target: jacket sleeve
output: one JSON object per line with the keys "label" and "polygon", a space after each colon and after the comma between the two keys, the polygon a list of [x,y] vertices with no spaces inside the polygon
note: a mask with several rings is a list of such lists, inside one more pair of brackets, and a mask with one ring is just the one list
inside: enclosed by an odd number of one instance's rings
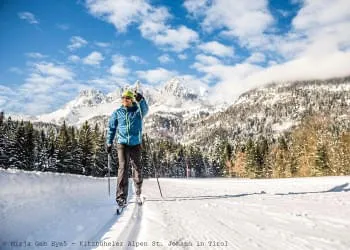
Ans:
{"label": "jacket sleeve", "polygon": [[114,111],[111,116],[109,123],[109,128],[107,136],[107,144],[113,144],[113,142],[116,132],[118,124],[117,115],[117,111]]}
{"label": "jacket sleeve", "polygon": [[139,105],[141,110],[142,116],[142,118],[146,116],[148,112],[149,108],[147,103],[145,99],[144,98],[140,101]]}

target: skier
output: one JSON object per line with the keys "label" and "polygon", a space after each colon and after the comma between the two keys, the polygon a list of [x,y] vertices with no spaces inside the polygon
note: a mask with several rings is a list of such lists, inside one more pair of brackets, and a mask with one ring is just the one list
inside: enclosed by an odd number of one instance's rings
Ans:
{"label": "skier", "polygon": [[133,176],[136,190],[137,202],[140,203],[141,201],[140,197],[143,179],[142,175],[141,156],[142,130],[142,120],[148,112],[148,105],[143,96],[139,93],[127,90],[122,93],[122,105],[112,113],[109,124],[109,129],[107,137],[107,152],[111,154],[113,141],[116,133],[117,133],[117,150],[119,161],[119,165],[117,182],[116,201],[119,207],[124,207],[126,205],[128,194],[128,178],[129,162],[133,167],[135,172],[134,177]]}

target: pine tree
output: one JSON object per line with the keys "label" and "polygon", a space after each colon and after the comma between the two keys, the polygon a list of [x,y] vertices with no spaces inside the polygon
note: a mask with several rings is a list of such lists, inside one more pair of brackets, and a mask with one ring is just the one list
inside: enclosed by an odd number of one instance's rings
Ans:
{"label": "pine tree", "polygon": [[246,172],[249,177],[255,177],[256,164],[257,158],[257,152],[255,144],[251,138],[249,138],[246,145]]}
{"label": "pine tree", "polygon": [[142,145],[141,158],[141,163],[142,167],[143,175],[145,178],[149,177],[154,176],[154,171],[152,167],[152,164],[151,159],[152,155],[150,149],[150,143],[147,135],[143,135]]}
{"label": "pine tree", "polygon": [[34,130],[33,125],[29,122],[27,122],[24,128],[24,140],[23,144],[24,156],[24,169],[27,170],[33,170],[34,168],[34,157],[35,159],[34,152],[35,147],[34,140],[35,142],[34,134]]}
{"label": "pine tree", "polygon": [[224,160],[226,168],[226,175],[230,177],[232,176],[232,162],[231,162],[233,150],[231,145],[227,142],[224,144],[226,144],[225,147]]}
{"label": "pine tree", "polygon": [[318,175],[329,175],[330,173],[330,168],[327,150],[325,146],[323,145],[317,145],[316,154],[315,164],[316,166],[316,170],[318,173]]}
{"label": "pine tree", "polygon": [[57,139],[57,160],[56,167],[57,171],[61,173],[66,172],[71,172],[72,158],[70,140],[68,133],[67,127],[65,121],[64,121],[60,129]]}
{"label": "pine tree", "polygon": [[24,169],[25,169],[25,147],[24,149],[25,141],[25,130],[23,121],[19,124],[17,122],[17,126],[15,134],[15,138],[12,145],[11,146],[9,151],[9,155],[11,156],[9,160],[9,167],[13,168]]}
{"label": "pine tree", "polygon": [[183,148],[181,147],[177,150],[176,155],[176,159],[174,165],[175,163],[176,173],[176,177],[186,177],[186,167],[185,156],[185,152]]}
{"label": "pine tree", "polygon": [[8,133],[7,129],[8,127],[6,123],[4,123],[4,112],[1,112],[0,115],[0,167],[3,168],[7,168],[9,159],[8,152],[8,143],[9,145]]}
{"label": "pine tree", "polygon": [[37,144],[37,151],[35,161],[35,165],[34,169],[38,171],[43,171],[48,168],[48,159],[49,157],[48,152],[48,148],[49,144],[46,136],[44,130],[41,130],[40,132],[40,136],[38,136],[36,144]]}
{"label": "pine tree", "polygon": [[79,132],[79,140],[78,144],[82,151],[81,162],[83,169],[83,174],[86,175],[91,175],[93,167],[93,137],[92,132],[90,126],[86,120]]}
{"label": "pine tree", "polygon": [[266,138],[264,137],[260,137],[257,144],[256,151],[256,163],[255,176],[260,178],[266,176],[268,171],[267,168],[268,168],[267,161],[267,157],[269,149],[268,143]]}
{"label": "pine tree", "polygon": [[46,167],[45,165],[43,171],[48,171],[55,172],[57,171],[56,166],[57,159],[56,140],[56,134],[54,130],[54,129],[51,128],[49,131],[48,138],[48,163]]}
{"label": "pine tree", "polygon": [[100,131],[98,124],[95,124],[95,127],[93,133],[93,141],[94,145],[93,150],[93,163],[92,176],[96,176],[100,177],[104,176],[107,172],[108,171],[107,166],[107,155],[106,151],[105,140],[106,140],[104,136]]}
{"label": "pine tree", "polygon": [[0,113],[0,127],[2,127],[4,122],[4,117],[5,119],[4,114],[4,113],[2,110]]}
{"label": "pine tree", "polygon": [[83,173],[83,169],[81,161],[82,157],[82,150],[79,146],[75,128],[73,126],[68,128],[68,135],[70,139],[71,150],[72,158],[72,164],[70,167],[70,172],[74,174],[81,174]]}
{"label": "pine tree", "polygon": [[226,142],[216,137],[214,143],[214,152],[213,159],[215,163],[214,174],[216,176],[224,176],[226,172],[225,169],[225,150]]}

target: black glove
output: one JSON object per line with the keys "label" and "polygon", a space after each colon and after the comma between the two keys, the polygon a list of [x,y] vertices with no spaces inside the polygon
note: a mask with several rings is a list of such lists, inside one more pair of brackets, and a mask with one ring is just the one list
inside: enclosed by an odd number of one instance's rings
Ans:
{"label": "black glove", "polygon": [[135,98],[137,102],[140,102],[144,97],[139,93],[135,93]]}
{"label": "black glove", "polygon": [[110,144],[108,144],[106,149],[108,154],[110,154],[112,151],[112,145]]}

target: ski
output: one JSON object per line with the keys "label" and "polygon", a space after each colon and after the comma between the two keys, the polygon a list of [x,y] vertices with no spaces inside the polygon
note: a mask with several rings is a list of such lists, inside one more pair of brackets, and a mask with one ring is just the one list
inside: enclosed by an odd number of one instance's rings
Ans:
{"label": "ski", "polygon": [[125,206],[117,206],[116,211],[116,213],[115,214],[119,216],[127,206],[127,204],[123,205]]}
{"label": "ski", "polygon": [[144,203],[146,199],[143,195],[142,197],[136,197],[136,204],[140,206],[142,206]]}

